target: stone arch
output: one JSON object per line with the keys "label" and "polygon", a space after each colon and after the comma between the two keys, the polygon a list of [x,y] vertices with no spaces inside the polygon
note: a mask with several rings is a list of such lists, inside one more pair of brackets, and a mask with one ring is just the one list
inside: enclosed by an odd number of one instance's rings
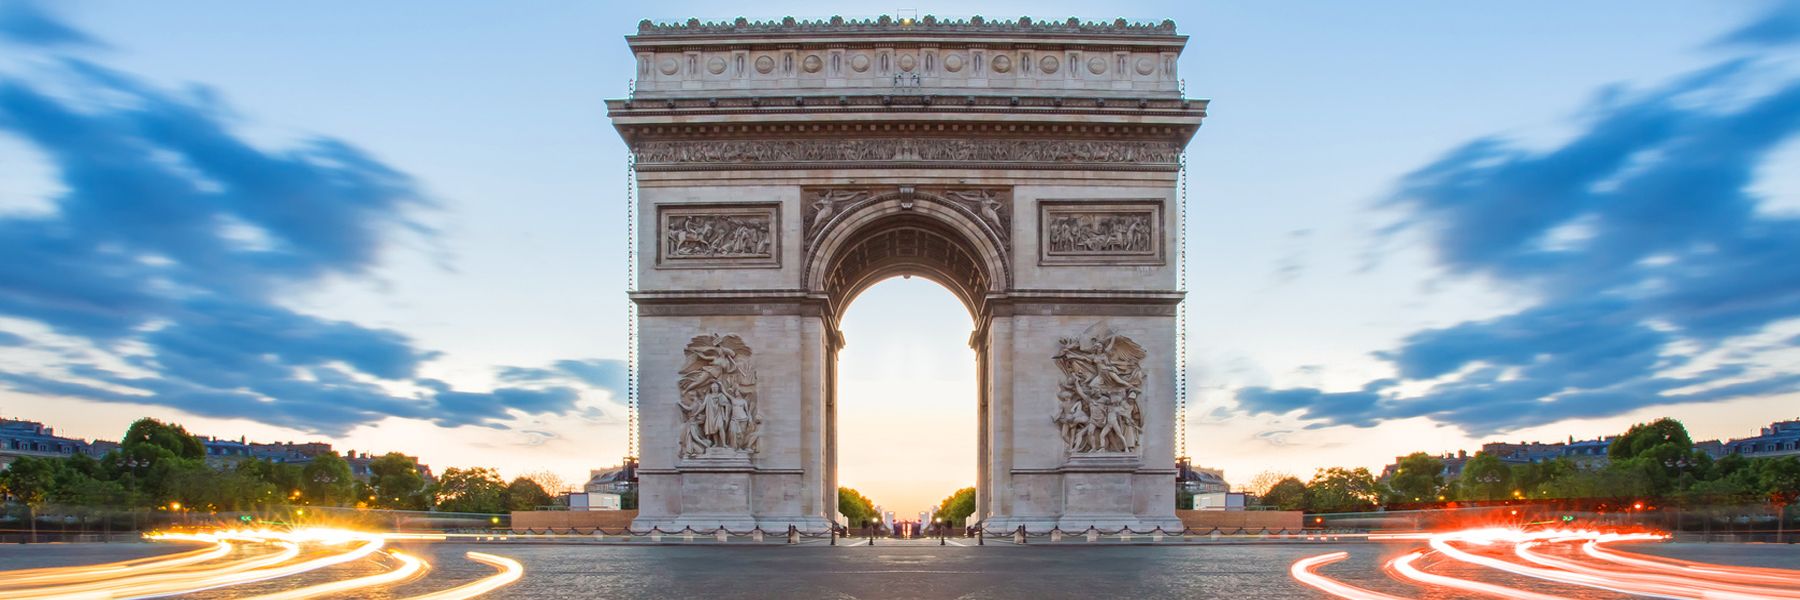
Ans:
{"label": "stone arch", "polygon": [[808,236],[803,285],[809,293],[824,296],[833,315],[839,315],[856,296],[877,282],[896,275],[917,275],[943,285],[961,300],[978,322],[988,313],[987,295],[1006,291],[1011,283],[1010,253],[1004,223],[990,223],[963,202],[938,194],[904,187],[846,203],[824,222],[808,224],[816,234]]}

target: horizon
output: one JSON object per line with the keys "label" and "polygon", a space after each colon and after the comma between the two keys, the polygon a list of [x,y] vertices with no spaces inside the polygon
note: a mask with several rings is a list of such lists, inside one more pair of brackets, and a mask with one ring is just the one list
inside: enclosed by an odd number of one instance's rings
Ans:
{"label": "horizon", "polygon": [[[0,2],[0,248],[19,258],[0,271],[0,417],[39,421],[72,438],[115,439],[132,420],[151,416],[212,438],[330,442],[335,449],[412,454],[433,467],[494,467],[508,478],[547,469],[574,483],[621,461],[626,452],[626,149],[604,114],[603,99],[625,97],[635,62],[624,42],[641,20],[729,19],[735,4],[675,1],[624,17],[599,4],[507,10],[478,4],[247,6],[225,3],[142,4],[100,0],[74,3]],[[1214,102],[1186,153],[1188,456],[1240,486],[1264,471],[1307,476],[1317,467],[1379,468],[1408,453],[1474,450],[1486,441],[1594,440],[1664,416],[1683,421],[1695,439],[1737,439],[1800,414],[1800,36],[1800,2],[1655,2],[1452,7],[1398,1],[1301,11],[1227,4],[1142,3],[1108,8],[1152,23],[1171,18],[1188,41],[1179,69],[1188,96]],[[840,480],[899,516],[913,515],[975,480],[975,374],[968,309],[940,284],[916,278],[883,280],[854,301],[844,316]],[[1063,14],[1110,22],[1080,3],[992,2],[977,11],[992,18]],[[828,3],[797,2],[748,19],[831,13]]]}

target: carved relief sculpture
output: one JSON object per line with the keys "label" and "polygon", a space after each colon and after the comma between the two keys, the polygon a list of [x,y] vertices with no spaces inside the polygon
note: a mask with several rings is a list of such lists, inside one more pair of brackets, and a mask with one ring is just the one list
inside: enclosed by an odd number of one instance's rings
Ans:
{"label": "carved relief sculpture", "polygon": [[923,161],[973,162],[984,163],[1101,164],[1130,166],[1175,165],[1179,161],[1180,145],[1173,142],[1107,140],[1103,141],[929,138],[843,138],[839,139],[773,140],[646,141],[633,147],[638,165],[649,169],[659,165],[696,165],[785,163]]}
{"label": "carved relief sculpture", "polygon": [[1129,338],[1118,334],[1103,321],[1090,327],[1078,337],[1060,339],[1060,348],[1054,358],[1063,375],[1058,392],[1059,410],[1053,421],[1059,426],[1067,449],[1072,454],[1103,453],[1135,453],[1139,450],[1144,424],[1140,405],[1144,377],[1141,364],[1146,355],[1145,350]]}
{"label": "carved relief sculpture", "polygon": [[661,214],[658,253],[659,262],[665,267],[766,266],[777,265],[778,239],[776,208],[770,205],[673,205],[658,207]]}
{"label": "carved relief sculpture", "polygon": [[761,423],[757,413],[756,380],[751,349],[737,334],[715,334],[694,336],[684,351],[687,361],[680,373],[678,403],[682,416],[679,447],[683,458],[744,456],[755,452],[758,444],[758,427]]}
{"label": "carved relief sculpture", "polygon": [[1130,201],[1047,201],[1043,203],[1040,216],[1040,259],[1042,264],[1158,265],[1164,261],[1161,202],[1156,200]]}

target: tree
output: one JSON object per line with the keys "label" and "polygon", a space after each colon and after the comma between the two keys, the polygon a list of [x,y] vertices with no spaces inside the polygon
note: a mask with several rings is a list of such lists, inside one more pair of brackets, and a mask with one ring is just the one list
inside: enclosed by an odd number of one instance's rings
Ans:
{"label": "tree", "polygon": [[0,492],[26,506],[31,532],[31,542],[37,542],[37,512],[50,498],[53,492],[61,461],[56,459],[29,457],[20,457],[5,470],[0,472]]}
{"label": "tree", "polygon": [[1692,448],[1693,444],[1685,427],[1680,421],[1665,417],[1649,423],[1634,424],[1627,432],[1612,441],[1608,449],[1608,460],[1615,461],[1630,459],[1646,453],[1660,445],[1672,445],[1684,454]]}
{"label": "tree", "polygon": [[1459,497],[1464,500],[1494,500],[1512,496],[1513,486],[1511,469],[1495,455],[1483,452],[1471,457],[1464,465],[1458,484]]}
{"label": "tree", "polygon": [[188,433],[183,426],[175,424],[167,424],[152,418],[142,418],[131,424],[121,441],[121,449],[129,455],[143,453],[131,451],[153,448],[164,451],[171,457],[189,459],[202,459],[206,456],[204,446],[199,439]]}
{"label": "tree", "polygon": [[491,468],[477,467],[468,469],[448,468],[439,479],[435,497],[438,510],[447,512],[498,513],[506,510],[506,482]]}
{"label": "tree", "polygon": [[1261,505],[1277,507],[1282,510],[1302,510],[1306,504],[1307,487],[1305,483],[1293,476],[1288,476],[1271,485],[1268,489],[1259,499]]}
{"label": "tree", "polygon": [[425,482],[414,460],[400,453],[389,453],[371,461],[370,468],[371,475],[368,487],[370,505],[380,508],[420,510],[427,508],[429,499],[425,491]]}
{"label": "tree", "polygon": [[1259,497],[1266,496],[1275,485],[1287,479],[1299,480],[1292,475],[1287,473],[1271,471],[1264,471],[1252,477],[1242,490],[1249,495]]}
{"label": "tree", "polygon": [[975,512],[976,489],[972,486],[958,490],[944,499],[937,508],[937,518],[945,519],[952,523],[961,523]]}
{"label": "tree", "polygon": [[550,504],[552,499],[549,493],[536,481],[523,477],[518,477],[508,484],[504,492],[506,509],[513,511],[531,511]]}
{"label": "tree", "polygon": [[353,502],[356,482],[349,464],[334,451],[318,455],[302,469],[299,475],[301,495],[299,500],[307,504],[334,506],[343,506]]}
{"label": "tree", "polygon": [[1379,498],[1379,488],[1373,476],[1366,468],[1346,469],[1334,467],[1318,470],[1312,480],[1306,485],[1305,504],[1307,511],[1316,513],[1365,511],[1373,508]]}
{"label": "tree", "polygon": [[1444,485],[1444,464],[1441,459],[1423,452],[1417,452],[1400,459],[1394,472],[1387,483],[1393,502],[1431,502],[1438,499]]}
{"label": "tree", "polygon": [[574,491],[580,491],[570,484],[563,478],[550,470],[539,470],[524,474],[523,478],[533,481],[550,497],[551,503],[562,505],[565,500],[564,494]]}
{"label": "tree", "polygon": [[879,517],[872,502],[854,489],[841,486],[838,490],[838,512],[846,518],[850,527],[860,527],[865,523],[878,521]]}

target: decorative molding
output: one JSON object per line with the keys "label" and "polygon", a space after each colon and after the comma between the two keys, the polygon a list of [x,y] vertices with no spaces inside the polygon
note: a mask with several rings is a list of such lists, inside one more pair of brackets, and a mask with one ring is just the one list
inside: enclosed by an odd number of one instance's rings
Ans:
{"label": "decorative molding", "polygon": [[684,165],[714,167],[721,165],[764,166],[798,165],[807,168],[820,168],[835,163],[855,163],[886,166],[881,163],[942,163],[946,165],[1049,166],[1061,168],[1078,165],[1105,165],[1164,170],[1178,166],[1182,144],[1172,141],[1046,140],[944,138],[823,138],[819,139],[675,141],[644,141],[633,147],[639,169],[653,170],[658,166]]}
{"label": "decorative molding", "polygon": [[657,204],[657,245],[656,258],[658,268],[700,268],[779,267],[781,226],[779,203],[681,204]]}
{"label": "decorative molding", "polygon": [[1145,349],[1129,338],[1113,331],[1105,321],[1099,321],[1075,338],[1063,338],[1053,359],[1063,374],[1058,393],[1059,409],[1053,420],[1059,427],[1072,463],[1083,462],[1097,466],[1116,467],[1115,462],[1128,463],[1137,460],[1143,436],[1144,417],[1140,404],[1144,381],[1141,363],[1146,356]]}
{"label": "decorative molding", "polygon": [[1038,229],[1040,265],[1166,265],[1163,223],[1163,201],[1154,199],[1140,200],[1040,200]]}
{"label": "decorative molding", "polygon": [[756,376],[751,348],[736,334],[713,333],[693,337],[684,350],[687,362],[680,372],[677,404],[683,419],[678,431],[680,456],[685,459],[714,463],[745,463],[758,448],[760,419],[756,391]]}
{"label": "decorative molding", "polygon": [[1073,17],[1060,21],[1037,21],[1029,17],[1007,20],[989,20],[979,16],[964,20],[941,19],[931,14],[917,19],[900,19],[887,14],[871,19],[846,19],[835,16],[827,20],[799,20],[789,16],[779,21],[754,21],[741,17],[729,22],[722,21],[714,22],[691,18],[683,22],[658,23],[647,19],[640,22],[637,36],[809,34],[856,33],[980,33],[1015,35],[1022,34],[1109,35],[1168,37],[1177,35],[1174,20],[1166,19],[1158,23],[1133,22],[1122,18],[1111,21],[1086,21]]}

